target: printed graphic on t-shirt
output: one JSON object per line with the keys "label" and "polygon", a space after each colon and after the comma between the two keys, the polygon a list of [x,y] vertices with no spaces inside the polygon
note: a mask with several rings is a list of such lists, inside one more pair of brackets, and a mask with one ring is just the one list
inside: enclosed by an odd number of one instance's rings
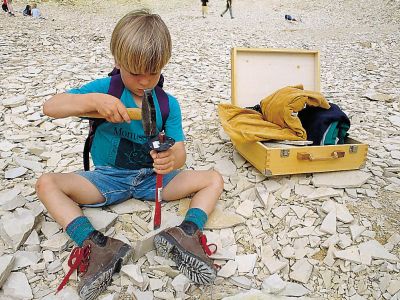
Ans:
{"label": "printed graphic on t-shirt", "polygon": [[115,164],[116,167],[121,168],[130,169],[151,168],[153,161],[149,153],[149,150],[145,143],[144,145],[136,143],[124,138],[121,138],[119,144],[116,155]]}

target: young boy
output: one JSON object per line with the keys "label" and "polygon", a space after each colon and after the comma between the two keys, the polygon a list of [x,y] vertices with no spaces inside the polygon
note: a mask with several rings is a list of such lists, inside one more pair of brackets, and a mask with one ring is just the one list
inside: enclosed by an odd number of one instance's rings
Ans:
{"label": "young boy", "polygon": [[[46,115],[56,118],[94,114],[102,116],[106,121],[97,128],[91,150],[92,159],[96,168],[92,171],[59,174],[51,173],[42,175],[38,180],[36,187],[37,194],[53,218],[63,227],[74,242],[80,247],[71,254],[72,262],[82,271],[78,289],[80,296],[85,299],[94,299],[110,284],[112,274],[119,271],[122,262],[128,258],[132,248],[123,242],[106,236],[95,230],[89,221],[83,214],[80,207],[97,207],[118,203],[133,197],[138,199],[153,200],[155,195],[156,174],[163,174],[163,182],[162,199],[166,201],[176,200],[194,193],[188,212],[182,224],[176,227],[165,230],[158,234],[155,239],[156,248],[160,255],[170,256],[184,274],[197,283],[211,284],[217,274],[211,260],[204,252],[211,253],[201,232],[223,189],[223,181],[221,175],[215,171],[177,171],[185,164],[186,156],[179,104],[175,98],[168,94],[170,112],[165,124],[165,133],[177,142],[167,151],[158,153],[146,150],[142,145],[148,141],[140,121],[130,121],[126,108],[141,107],[144,90],[154,88],[158,83],[162,69],[171,57],[171,36],[165,24],[158,15],[152,14],[147,11],[134,11],[124,16],[118,23],[113,31],[110,44],[116,67],[120,70],[124,90],[120,100],[107,94],[111,77],[99,79],[65,93],[56,95],[44,103],[43,111]],[[152,93],[157,111],[157,116],[161,116],[158,100],[153,89]],[[158,131],[162,126],[161,121],[157,121]]]}

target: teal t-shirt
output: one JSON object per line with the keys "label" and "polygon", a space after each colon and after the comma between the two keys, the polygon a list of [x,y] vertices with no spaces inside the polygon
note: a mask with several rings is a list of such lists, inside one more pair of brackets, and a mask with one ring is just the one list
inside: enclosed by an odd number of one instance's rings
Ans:
{"label": "teal t-shirt", "polygon": [[[149,153],[149,148],[145,145],[149,138],[144,134],[144,130],[140,120],[132,120],[130,124],[125,122],[121,123],[116,123],[104,122],[97,128],[95,134],[91,149],[91,154],[93,162],[95,166],[110,166],[120,168],[129,169],[152,168],[153,161]],[[182,120],[180,107],[176,98],[168,94],[170,112],[165,124],[165,134],[169,137],[173,138],[177,143],[185,139],[182,127]],[[98,79],[86,84],[80,88],[70,90],[66,93],[76,94],[99,93],[107,94],[109,88],[111,77]],[[138,108],[129,90],[125,88],[120,99],[127,108]],[[161,113],[157,97],[153,89],[152,94],[156,109],[156,124],[159,131],[162,129],[162,120]]]}

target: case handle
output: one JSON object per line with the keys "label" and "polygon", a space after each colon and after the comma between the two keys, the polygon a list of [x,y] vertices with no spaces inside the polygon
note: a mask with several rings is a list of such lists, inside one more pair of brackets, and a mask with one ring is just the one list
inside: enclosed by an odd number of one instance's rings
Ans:
{"label": "case handle", "polygon": [[333,160],[344,157],[345,156],[345,152],[343,151],[333,151],[329,157],[315,157],[310,153],[305,152],[301,152],[297,153],[297,159],[299,160],[318,161],[322,161]]}

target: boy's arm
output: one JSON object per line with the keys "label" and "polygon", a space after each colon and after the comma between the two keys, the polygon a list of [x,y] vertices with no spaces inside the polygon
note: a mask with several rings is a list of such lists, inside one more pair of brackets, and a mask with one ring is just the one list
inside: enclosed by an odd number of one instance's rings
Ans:
{"label": "boy's arm", "polygon": [[108,121],[116,123],[125,121],[130,123],[130,118],[127,112],[126,108],[120,100],[108,94],[97,93],[75,94],[62,93],[54,96],[45,102],[43,108],[43,113],[51,117],[58,118],[63,118],[73,116],[81,116],[88,113],[97,112]]}

